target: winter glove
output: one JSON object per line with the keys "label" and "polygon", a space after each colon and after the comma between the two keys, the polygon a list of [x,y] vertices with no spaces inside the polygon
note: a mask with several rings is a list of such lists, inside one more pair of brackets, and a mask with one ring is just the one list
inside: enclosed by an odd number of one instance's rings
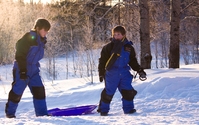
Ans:
{"label": "winter glove", "polygon": [[99,81],[102,82],[103,82],[104,78],[105,70],[99,70]]}
{"label": "winter glove", "polygon": [[25,80],[27,79],[27,75],[26,72],[20,72],[20,79]]}
{"label": "winter glove", "polygon": [[102,82],[103,82],[104,76],[99,76],[99,81]]}
{"label": "winter glove", "polygon": [[138,70],[138,72],[140,80],[141,80],[143,81],[147,79],[146,74],[146,73],[142,68]]}

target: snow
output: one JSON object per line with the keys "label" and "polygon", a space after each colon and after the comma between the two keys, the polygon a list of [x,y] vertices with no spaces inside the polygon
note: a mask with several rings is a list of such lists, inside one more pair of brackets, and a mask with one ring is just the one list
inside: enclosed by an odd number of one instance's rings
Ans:
{"label": "snow", "polygon": [[[12,65],[0,66],[0,114],[0,124],[13,125],[80,125],[126,125],[174,125],[199,125],[199,64],[195,64],[191,65],[181,65],[181,68],[177,69],[170,69],[166,68],[158,69],[149,69],[145,70],[147,73],[147,81],[141,81],[137,78],[132,83],[133,87],[138,91],[138,93],[134,101],[137,112],[135,114],[127,115],[123,113],[122,108],[121,96],[118,90],[115,94],[111,103],[111,108],[108,116],[101,116],[94,110],[94,114],[91,114],[79,116],[74,116],[52,117],[48,116],[38,117],[35,116],[32,100],[32,96],[28,88],[25,90],[17,110],[16,119],[9,119],[5,117],[4,108],[7,101],[8,93],[10,91],[12,80]],[[48,109],[57,108],[66,108],[94,104],[98,104],[101,92],[104,87],[104,83],[100,83],[97,74],[94,78],[94,83],[92,84],[85,78],[71,78],[67,80],[60,80],[50,81],[44,78],[44,83],[47,97],[46,98]]]}

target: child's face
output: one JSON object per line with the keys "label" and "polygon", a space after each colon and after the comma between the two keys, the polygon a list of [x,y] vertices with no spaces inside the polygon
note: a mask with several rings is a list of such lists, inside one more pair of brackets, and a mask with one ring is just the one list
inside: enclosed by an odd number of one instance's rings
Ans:
{"label": "child's face", "polygon": [[119,32],[115,32],[113,35],[113,37],[117,40],[122,40],[123,39],[125,35],[123,35]]}
{"label": "child's face", "polygon": [[45,37],[47,35],[48,31],[46,31],[43,27],[42,29],[38,31],[38,32],[41,37]]}

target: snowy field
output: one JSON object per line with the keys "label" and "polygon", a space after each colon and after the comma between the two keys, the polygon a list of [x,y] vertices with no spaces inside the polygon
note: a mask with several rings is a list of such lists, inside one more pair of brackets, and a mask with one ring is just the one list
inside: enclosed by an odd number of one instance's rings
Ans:
{"label": "snowy field", "polygon": [[[37,117],[35,116],[32,101],[32,96],[28,88],[25,91],[22,98],[16,113],[16,119],[9,119],[5,117],[4,109],[6,101],[7,101],[8,93],[11,87],[12,77],[11,73],[12,65],[2,66],[0,68],[1,73],[0,74],[1,81],[0,82],[0,125],[199,125],[199,64],[183,66],[179,69],[154,69],[146,70],[148,79],[145,81],[141,81],[137,78],[131,83],[138,92],[137,96],[135,98],[135,107],[138,111],[134,114],[128,115],[123,114],[121,102],[121,96],[117,90],[111,103],[111,109],[108,116],[100,116],[95,109],[93,114],[77,116],[49,117],[51,116]],[[61,80],[51,81],[43,79],[46,90],[48,110],[56,107],[61,108],[73,107],[78,106],[94,104],[98,104],[101,92],[105,84],[98,81],[98,76],[94,76],[94,84],[92,84],[84,78],[71,78],[67,80]]]}

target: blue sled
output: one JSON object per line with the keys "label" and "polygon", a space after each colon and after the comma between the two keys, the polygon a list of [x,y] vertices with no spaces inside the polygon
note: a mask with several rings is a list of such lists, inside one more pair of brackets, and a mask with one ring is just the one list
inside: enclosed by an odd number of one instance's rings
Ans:
{"label": "blue sled", "polygon": [[69,108],[63,109],[56,108],[48,110],[48,114],[51,116],[73,116],[87,114],[91,114],[93,110],[98,106],[96,105],[89,105],[85,106],[81,106]]}

